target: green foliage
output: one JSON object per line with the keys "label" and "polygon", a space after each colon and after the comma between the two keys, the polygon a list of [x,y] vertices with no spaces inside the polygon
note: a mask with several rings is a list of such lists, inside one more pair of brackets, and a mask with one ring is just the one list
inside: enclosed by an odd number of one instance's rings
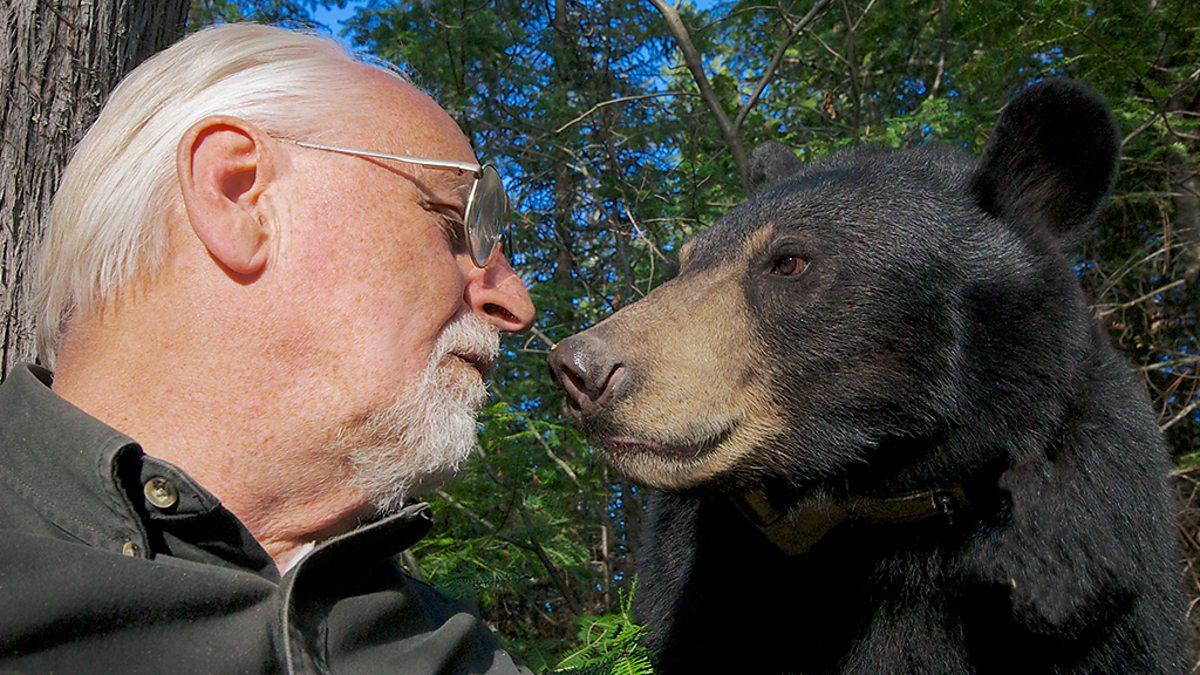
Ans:
{"label": "green foliage", "polygon": [[249,21],[289,26],[307,26],[313,23],[311,11],[318,6],[345,6],[345,0],[330,2],[321,2],[314,0],[193,0],[189,11],[187,31],[191,32],[215,23]]}
{"label": "green foliage", "polygon": [[578,647],[566,654],[556,667],[554,672],[575,675],[648,675],[652,672],[649,650],[639,643],[646,633],[646,629],[636,623],[630,612],[630,601],[633,591],[632,586],[630,593],[621,597],[619,612],[599,616],[586,616],[579,619]]}

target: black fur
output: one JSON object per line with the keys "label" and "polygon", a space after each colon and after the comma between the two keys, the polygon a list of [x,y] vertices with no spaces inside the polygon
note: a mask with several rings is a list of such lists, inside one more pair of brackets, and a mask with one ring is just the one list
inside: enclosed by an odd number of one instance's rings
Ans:
{"label": "black fur", "polygon": [[[1117,127],[1103,102],[1078,83],[1051,81],[1032,87],[1007,108],[981,161],[939,146],[901,151],[856,150],[805,165],[776,143],[752,155],[755,196],[698,237],[682,272],[691,276],[736,254],[737,244],[768,223],[776,227],[775,244],[748,265],[742,284],[760,342],[773,361],[772,391],[789,413],[787,433],[744,466],[694,490],[654,496],[640,553],[636,615],[649,626],[661,673],[1181,673],[1184,608],[1168,481],[1169,457],[1139,385],[1091,317],[1066,251],[1094,223],[1113,181],[1119,146]],[[733,507],[729,494],[751,487],[798,500],[855,495],[891,495],[948,484],[962,484],[974,511],[950,525],[934,521],[898,526],[840,525],[803,557],[782,555]],[[798,279],[769,274],[772,258],[799,254],[809,265]]]}

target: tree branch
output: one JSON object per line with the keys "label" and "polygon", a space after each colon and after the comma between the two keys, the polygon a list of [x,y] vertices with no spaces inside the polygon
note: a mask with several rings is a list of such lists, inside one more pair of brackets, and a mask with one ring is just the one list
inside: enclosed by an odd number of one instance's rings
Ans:
{"label": "tree branch", "polygon": [[1160,431],[1164,432],[1172,426],[1186,417],[1198,408],[1200,408],[1200,401],[1195,401],[1181,409],[1180,411],[1164,424],[1160,426]]}
{"label": "tree branch", "polygon": [[564,602],[575,617],[583,615],[582,606],[569,585],[565,576],[552,561],[549,556],[533,534],[535,529],[527,510],[524,504],[518,500],[517,507],[523,522],[530,533],[529,542],[535,555],[549,574],[553,583],[559,590],[563,597]]}
{"label": "tree branch", "polygon": [[1160,294],[1179,286],[1184,285],[1185,279],[1179,279],[1174,281],[1130,301],[1114,306],[1109,307],[1097,313],[1097,318],[1102,318],[1122,309],[1127,309],[1152,298],[1156,295]]}
{"label": "tree branch", "polygon": [[947,49],[949,26],[946,0],[941,0],[939,8],[939,19],[938,60],[933,81],[929,88],[929,92],[926,100],[931,101],[935,98],[941,86],[945,72],[946,55]]}
{"label": "tree branch", "polygon": [[858,55],[855,41],[856,37],[856,30],[858,23],[853,21],[850,14],[850,9],[846,0],[841,1],[847,27],[846,34],[846,55],[853,107],[853,129],[856,138],[861,134],[861,102],[862,98]]}
{"label": "tree branch", "polygon": [[788,49],[805,29],[809,27],[832,2],[832,0],[820,0],[797,22],[790,25],[788,34],[778,47],[770,63],[761,76],[755,90],[743,105],[733,123],[734,132],[739,132],[745,119],[756,103],[764,90],[773,78]]}
{"label": "tree branch", "polygon": [[1152,126],[1157,121],[1161,119],[1165,122],[1168,107],[1183,91],[1200,80],[1200,69],[1197,69],[1179,83],[1172,92],[1159,102],[1154,113],[1150,117],[1122,139],[1121,146],[1123,148],[1136,137]]}
{"label": "tree branch", "polygon": [[580,115],[559,127],[553,132],[558,134],[578,123],[603,107],[619,103],[636,100],[669,96],[692,96],[696,94],[689,92],[672,91],[670,92],[665,92],[621,97],[601,102],[596,104]]}
{"label": "tree branch", "polygon": [[669,5],[662,0],[649,0],[666,21],[668,29],[680,48],[684,61],[698,87],[700,96],[714,117],[724,141],[732,156],[743,188],[749,193],[749,172],[745,151],[737,132],[713,89],[704,71],[700,56],[693,44],[687,29],[684,25],[676,7]]}

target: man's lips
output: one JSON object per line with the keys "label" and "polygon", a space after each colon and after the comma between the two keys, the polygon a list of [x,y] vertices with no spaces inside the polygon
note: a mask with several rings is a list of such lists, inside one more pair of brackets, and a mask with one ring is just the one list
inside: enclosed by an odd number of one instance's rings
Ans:
{"label": "man's lips", "polygon": [[493,368],[493,361],[485,356],[477,354],[464,352],[452,352],[450,355],[464,362],[477,370],[481,377],[485,378],[489,376]]}

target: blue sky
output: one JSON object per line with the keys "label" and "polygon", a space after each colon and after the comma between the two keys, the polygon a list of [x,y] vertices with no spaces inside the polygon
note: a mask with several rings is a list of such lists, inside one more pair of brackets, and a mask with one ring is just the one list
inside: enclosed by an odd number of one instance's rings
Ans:
{"label": "blue sky", "polygon": [[[364,4],[365,0],[350,0],[344,8],[330,7],[321,7],[314,10],[311,14],[317,22],[329,27],[334,36],[338,36],[342,28],[341,21],[353,15],[357,8]],[[694,0],[694,5],[701,9],[706,9],[716,4],[716,0]]]}
{"label": "blue sky", "polygon": [[335,37],[339,37],[342,27],[341,22],[351,16],[362,3],[361,1],[352,1],[347,3],[345,8],[330,7],[328,8],[320,7],[312,11],[312,16],[317,22],[329,27]]}

